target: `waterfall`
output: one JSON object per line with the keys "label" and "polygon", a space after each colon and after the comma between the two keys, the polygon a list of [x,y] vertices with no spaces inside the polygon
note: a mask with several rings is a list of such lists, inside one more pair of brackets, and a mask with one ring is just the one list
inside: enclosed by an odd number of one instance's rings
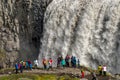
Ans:
{"label": "waterfall", "polygon": [[39,66],[41,67],[42,65],[41,60],[42,62],[42,58],[49,58],[51,57],[54,61],[54,66],[56,66],[56,62],[58,55],[62,55],[64,58],[67,54],[75,56],[80,59],[81,64],[89,67],[96,68],[99,64],[108,66],[107,67],[109,72],[116,73],[120,73],[120,65],[119,60],[120,62],[120,28],[120,0],[53,0],[48,6],[45,12],[44,17],[44,22],[43,37],[41,41],[42,43],[39,55]]}

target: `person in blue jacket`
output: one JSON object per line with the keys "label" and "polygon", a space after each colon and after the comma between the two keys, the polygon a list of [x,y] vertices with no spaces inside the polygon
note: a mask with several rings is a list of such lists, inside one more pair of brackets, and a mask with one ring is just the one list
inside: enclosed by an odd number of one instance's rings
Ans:
{"label": "person in blue jacket", "polygon": [[18,64],[16,62],[15,66],[16,74],[18,73]]}

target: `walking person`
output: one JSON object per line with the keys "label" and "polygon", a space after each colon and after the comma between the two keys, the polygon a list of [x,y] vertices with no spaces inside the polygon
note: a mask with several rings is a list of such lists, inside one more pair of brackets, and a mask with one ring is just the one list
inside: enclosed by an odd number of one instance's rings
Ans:
{"label": "walking person", "polygon": [[81,70],[81,78],[84,78],[85,74],[83,70]]}

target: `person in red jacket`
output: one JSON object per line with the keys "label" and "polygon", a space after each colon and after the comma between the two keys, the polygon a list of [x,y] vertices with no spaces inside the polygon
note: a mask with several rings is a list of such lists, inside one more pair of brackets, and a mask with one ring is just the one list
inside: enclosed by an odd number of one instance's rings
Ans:
{"label": "person in red jacket", "polygon": [[53,61],[50,57],[49,62],[49,70],[51,68],[52,70],[52,65]]}
{"label": "person in red jacket", "polygon": [[81,70],[81,78],[84,78],[85,75],[83,70]]}

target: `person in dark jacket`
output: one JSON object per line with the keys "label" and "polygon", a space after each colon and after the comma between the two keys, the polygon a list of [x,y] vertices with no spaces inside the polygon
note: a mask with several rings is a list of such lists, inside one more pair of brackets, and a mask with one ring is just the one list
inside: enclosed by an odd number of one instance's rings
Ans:
{"label": "person in dark jacket", "polygon": [[21,62],[20,65],[20,73],[23,73],[23,66]]}
{"label": "person in dark jacket", "polygon": [[67,54],[65,59],[66,63],[66,67],[67,67],[71,66],[69,64],[70,56]]}
{"label": "person in dark jacket", "polygon": [[75,69],[76,67],[76,57],[74,55],[73,60],[73,65]]}
{"label": "person in dark jacket", "polygon": [[77,63],[78,61],[78,68],[80,68],[80,60],[78,59]]}
{"label": "person in dark jacket", "polygon": [[74,57],[72,55],[71,60],[71,64],[73,68],[74,66]]}
{"label": "person in dark jacket", "polygon": [[60,67],[60,64],[61,60],[60,55],[57,59],[57,67]]}
{"label": "person in dark jacket", "polygon": [[92,80],[97,80],[97,77],[95,72],[92,72]]}

